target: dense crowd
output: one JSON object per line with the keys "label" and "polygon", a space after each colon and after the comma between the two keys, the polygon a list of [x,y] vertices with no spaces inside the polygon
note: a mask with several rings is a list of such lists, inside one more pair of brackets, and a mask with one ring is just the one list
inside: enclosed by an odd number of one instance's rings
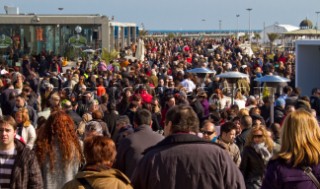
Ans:
{"label": "dense crowd", "polygon": [[[0,135],[0,184],[1,188],[85,188],[249,188],[316,188],[309,174],[304,174],[304,169],[311,168],[318,179],[320,173],[319,158],[320,136],[317,119],[320,114],[320,89],[316,88],[311,91],[311,96],[301,96],[299,88],[294,86],[295,80],[295,56],[285,51],[270,52],[261,50],[251,55],[246,54],[247,50],[242,48],[243,41],[232,38],[212,39],[144,39],[145,53],[134,59],[138,52],[136,43],[120,51],[119,57],[107,63],[97,54],[81,57],[72,68],[63,68],[63,57],[44,52],[37,55],[23,55],[21,66],[7,64],[18,60],[15,51],[8,51],[7,59],[1,62],[0,99],[1,106]],[[279,85],[275,92],[275,103],[271,102],[272,90],[265,84],[254,80],[267,75],[277,75],[290,79],[290,82]],[[235,88],[230,80],[219,77],[219,74],[231,71],[247,74],[247,78],[237,79]],[[192,68],[206,68],[214,73],[189,73]]]}

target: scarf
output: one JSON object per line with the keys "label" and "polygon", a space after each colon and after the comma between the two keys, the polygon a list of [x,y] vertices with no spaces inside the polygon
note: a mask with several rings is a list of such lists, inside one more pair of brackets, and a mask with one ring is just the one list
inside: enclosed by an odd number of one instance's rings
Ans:
{"label": "scarf", "polygon": [[264,142],[262,143],[256,144],[252,144],[252,146],[255,150],[261,157],[263,160],[265,164],[269,161],[272,156],[272,155],[267,148],[267,147]]}

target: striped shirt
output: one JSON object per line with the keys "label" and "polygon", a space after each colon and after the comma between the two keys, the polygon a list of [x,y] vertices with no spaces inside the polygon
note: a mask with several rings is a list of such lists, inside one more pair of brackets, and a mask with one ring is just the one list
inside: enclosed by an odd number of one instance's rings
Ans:
{"label": "striped shirt", "polygon": [[17,153],[18,152],[14,149],[11,150],[1,151],[0,152],[0,187],[1,189],[5,189],[10,188],[10,180],[13,167]]}

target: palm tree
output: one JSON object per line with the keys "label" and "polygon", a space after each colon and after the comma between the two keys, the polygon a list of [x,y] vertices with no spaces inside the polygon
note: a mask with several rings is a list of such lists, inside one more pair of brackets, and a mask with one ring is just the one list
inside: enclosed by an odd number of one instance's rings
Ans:
{"label": "palm tree", "polygon": [[257,45],[258,44],[258,40],[262,38],[261,37],[259,33],[254,33],[254,37],[253,37],[256,41]]}
{"label": "palm tree", "polygon": [[139,36],[142,38],[144,38],[148,35],[148,31],[143,29],[144,30],[140,30],[139,32]]}
{"label": "palm tree", "polygon": [[169,39],[173,39],[175,36],[175,34],[173,33],[168,33],[167,38]]}
{"label": "palm tree", "polygon": [[110,51],[107,50],[107,48],[103,48],[102,50],[101,59],[106,60],[104,61],[108,64],[113,60],[117,58],[120,53],[114,49]]}
{"label": "palm tree", "polygon": [[270,42],[270,52],[274,51],[273,50],[273,42],[277,39],[279,38],[279,34],[275,33],[268,33],[267,36],[268,34],[268,38]]}

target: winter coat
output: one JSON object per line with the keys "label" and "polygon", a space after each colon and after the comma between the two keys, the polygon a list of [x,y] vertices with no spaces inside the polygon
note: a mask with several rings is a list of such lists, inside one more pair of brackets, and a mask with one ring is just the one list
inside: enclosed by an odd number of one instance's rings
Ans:
{"label": "winter coat", "polygon": [[226,143],[219,137],[217,141],[217,143],[223,146],[228,152],[231,158],[235,164],[239,167],[241,162],[241,158],[240,151],[238,147],[235,143],[226,144],[228,143]]}
{"label": "winter coat", "polygon": [[253,189],[260,188],[262,183],[262,181],[266,167],[266,166],[261,156],[257,153],[253,147],[249,146],[245,146],[242,154],[242,158],[241,162],[240,167],[239,167],[242,173],[243,174],[247,189]]}
{"label": "winter coat", "polygon": [[[269,188],[276,189],[315,189],[317,188],[310,178],[306,175],[302,169],[302,168],[297,167],[295,168],[285,162],[285,161],[281,159],[277,159],[275,160],[270,160],[268,164],[266,173],[263,181],[262,188],[260,189],[271,189]],[[320,164],[319,164],[315,166],[311,166],[313,174],[315,175],[318,180],[320,180]]]}
{"label": "winter coat", "polygon": [[36,131],[34,127],[34,126],[27,122],[23,124],[20,124],[18,127],[19,134],[23,139],[26,143],[27,146],[31,149],[32,149],[36,140]]}
{"label": "winter coat", "polygon": [[278,106],[277,105],[274,109],[274,122],[276,123],[280,123],[278,124],[282,123],[283,119],[285,115],[285,113],[284,109]]}
{"label": "winter coat", "polygon": [[36,157],[33,151],[26,147],[27,146],[20,141],[16,139],[15,139],[14,143],[17,151],[17,155],[14,164],[11,177],[10,188],[13,189],[42,189],[43,187],[42,177],[39,165]]}
{"label": "winter coat", "polygon": [[239,148],[241,155],[243,154],[243,151],[246,140],[247,137],[250,132],[251,128],[245,128],[247,129],[243,129],[241,133],[241,134],[236,137],[236,143]]}
{"label": "winter coat", "polygon": [[139,163],[131,179],[134,188],[145,189],[173,189],[177,188],[181,189],[208,188],[231,189],[245,189],[244,181],[241,173],[237,167],[232,161],[230,157],[226,151],[218,145],[200,138],[195,135],[182,133],[180,134],[174,134],[167,137],[156,145],[148,149],[144,152],[144,156]]}
{"label": "winter coat", "polygon": [[137,128],[135,128],[135,133],[131,134],[122,140],[119,144],[118,151],[115,164],[114,163],[114,168],[118,169],[124,173],[130,178],[132,174],[140,159],[143,157],[142,152],[148,148],[156,144],[162,140],[163,136],[157,133],[152,131],[152,128],[148,125],[141,125]]}
{"label": "winter coat", "polygon": [[74,122],[76,126],[76,128],[77,128],[82,120],[83,119],[79,116],[81,115],[78,115],[75,111],[71,110],[66,110],[66,113],[71,117]]}
{"label": "winter coat", "polygon": [[130,185],[130,181],[123,173],[116,169],[109,169],[105,170],[98,171],[94,170],[88,170],[82,171],[77,174],[74,179],[65,184],[62,189],[84,189],[83,185],[76,179],[81,178],[85,178],[93,188],[98,189],[132,189],[132,186]]}

